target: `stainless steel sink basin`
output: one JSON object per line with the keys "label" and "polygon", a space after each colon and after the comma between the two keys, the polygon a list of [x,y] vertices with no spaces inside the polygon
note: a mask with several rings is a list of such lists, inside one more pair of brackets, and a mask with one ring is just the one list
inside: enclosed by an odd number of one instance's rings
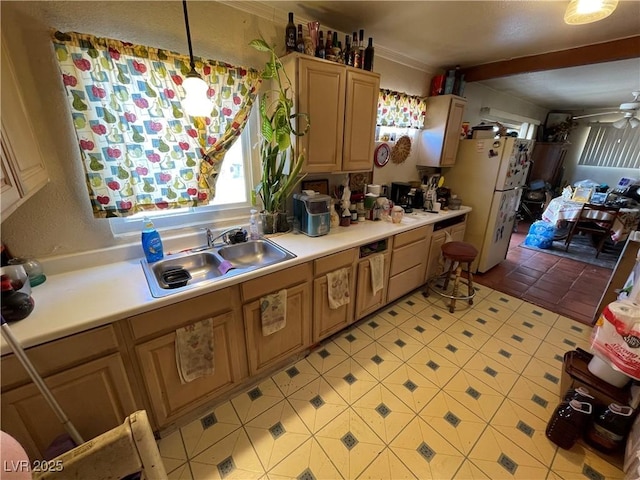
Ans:
{"label": "stainless steel sink basin", "polygon": [[150,264],[142,258],[141,264],[151,292],[152,296],[158,298],[234,276],[287,260],[295,258],[295,255],[272,242],[264,239],[217,247],[202,251],[181,253],[167,256],[162,260]]}

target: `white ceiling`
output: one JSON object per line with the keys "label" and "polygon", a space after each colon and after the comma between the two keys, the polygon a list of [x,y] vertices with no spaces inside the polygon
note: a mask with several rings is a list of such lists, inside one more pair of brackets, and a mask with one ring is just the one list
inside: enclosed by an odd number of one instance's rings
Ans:
{"label": "white ceiling", "polygon": [[[569,26],[564,23],[563,15],[569,0],[557,1],[459,1],[444,1],[265,1],[259,3],[273,10],[274,18],[279,14],[286,23],[286,12],[293,11],[296,23],[317,20],[325,31],[329,29],[347,33],[363,28],[366,38],[373,36],[377,54],[432,72],[459,64],[462,68],[520,57],[557,51],[640,35],[640,0],[621,0],[613,14],[604,20],[587,25]],[[482,81],[485,85],[553,110],[579,110],[617,107],[620,103],[632,101],[631,91],[640,89],[640,56],[634,59],[522,74]],[[248,2],[228,2],[231,6]]]}

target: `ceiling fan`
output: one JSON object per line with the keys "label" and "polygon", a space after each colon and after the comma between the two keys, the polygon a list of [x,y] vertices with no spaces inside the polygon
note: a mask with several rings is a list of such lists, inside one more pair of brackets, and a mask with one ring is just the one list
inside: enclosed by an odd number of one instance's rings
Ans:
{"label": "ceiling fan", "polygon": [[575,119],[573,120],[614,113],[622,113],[623,117],[611,124],[616,128],[621,129],[629,125],[633,128],[640,126],[640,118],[638,118],[638,113],[640,110],[640,91],[633,91],[632,94],[634,97],[633,102],[623,103],[620,105],[618,110],[607,112],[589,114],[571,117]]}

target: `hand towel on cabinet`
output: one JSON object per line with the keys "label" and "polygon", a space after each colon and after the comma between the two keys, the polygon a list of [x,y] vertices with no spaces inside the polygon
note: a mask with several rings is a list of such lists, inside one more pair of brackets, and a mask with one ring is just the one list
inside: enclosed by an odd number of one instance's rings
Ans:
{"label": "hand towel on cabinet", "polygon": [[194,380],[199,377],[212,374],[215,366],[213,324],[213,319],[206,319],[201,321],[176,330],[175,350],[176,352],[176,361],[180,378],[183,384]]}

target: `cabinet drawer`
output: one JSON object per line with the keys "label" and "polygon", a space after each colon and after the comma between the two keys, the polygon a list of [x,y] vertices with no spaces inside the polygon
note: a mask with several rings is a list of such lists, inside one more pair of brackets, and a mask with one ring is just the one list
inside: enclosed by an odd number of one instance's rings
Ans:
{"label": "cabinet drawer", "polygon": [[357,255],[357,249],[351,249],[345,251],[323,257],[315,260],[314,263],[314,273],[315,277],[325,274],[343,267],[351,266],[356,261]]}
{"label": "cabinet drawer", "polygon": [[312,273],[312,264],[310,262],[305,264],[292,267],[269,275],[245,282],[241,286],[243,303],[278,291],[278,290],[310,280]]}
{"label": "cabinet drawer", "polygon": [[414,266],[421,264],[425,265],[428,254],[428,244],[427,240],[423,238],[422,240],[410,244],[403,247],[394,249],[392,256],[390,271],[390,277],[396,275]]}
{"label": "cabinet drawer", "polygon": [[390,302],[406,294],[419,287],[424,283],[425,265],[417,265],[401,273],[390,278],[388,288],[387,302]]}
{"label": "cabinet drawer", "polygon": [[429,225],[423,226],[412,230],[395,235],[394,242],[394,248],[402,247],[403,246],[425,238],[433,231],[433,225],[431,224]]}
{"label": "cabinet drawer", "polygon": [[136,340],[158,333],[171,331],[190,323],[231,309],[240,308],[239,293],[238,287],[234,286],[217,291],[175,304],[135,316],[129,319],[133,335]]}
{"label": "cabinet drawer", "polygon": [[[88,359],[95,358],[114,352],[118,349],[118,344],[114,329],[111,325],[101,327],[80,333],[41,345],[27,349],[26,354],[40,375],[44,377],[62,370],[71,366],[83,363]],[[31,379],[14,354],[2,356],[0,363],[1,371],[1,385],[3,390],[22,384],[29,383]]]}

